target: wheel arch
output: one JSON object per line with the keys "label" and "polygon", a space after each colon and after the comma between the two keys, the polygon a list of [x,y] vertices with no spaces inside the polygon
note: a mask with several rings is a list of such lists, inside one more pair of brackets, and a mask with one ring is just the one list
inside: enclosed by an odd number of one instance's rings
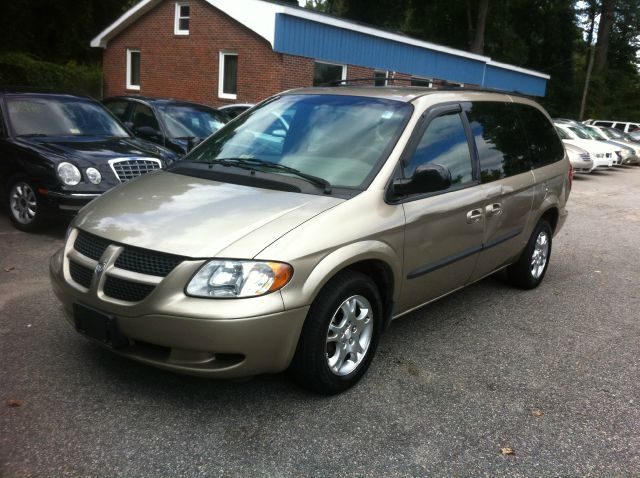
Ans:
{"label": "wheel arch", "polygon": [[301,285],[288,291],[283,290],[283,297],[287,308],[308,305],[312,303],[326,284],[341,273],[351,270],[359,272],[370,278],[374,283],[379,292],[383,305],[384,326],[386,327],[392,314],[394,304],[398,296],[399,290],[399,285],[398,281],[401,276],[401,257],[385,242],[375,241],[364,241],[347,245],[332,252],[323,258],[312,270]]}

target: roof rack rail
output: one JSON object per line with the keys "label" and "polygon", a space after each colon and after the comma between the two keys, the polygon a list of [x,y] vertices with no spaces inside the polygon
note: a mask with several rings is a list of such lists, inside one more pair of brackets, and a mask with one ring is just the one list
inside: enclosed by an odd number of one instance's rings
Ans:
{"label": "roof rack rail", "polygon": [[[437,82],[433,82],[431,86],[421,85],[412,85],[418,87],[441,91],[456,91],[460,90],[467,91],[473,91],[514,95],[525,97],[531,97],[531,95],[518,91],[514,91],[475,85],[467,85],[461,86],[456,83],[452,83],[445,80],[436,80]],[[355,83],[370,82],[383,80],[397,82],[423,82],[425,83],[433,81],[419,78],[397,78],[389,77],[385,78],[379,77],[365,77],[363,78],[354,78],[342,80],[336,80],[324,83],[318,86],[350,86]]]}

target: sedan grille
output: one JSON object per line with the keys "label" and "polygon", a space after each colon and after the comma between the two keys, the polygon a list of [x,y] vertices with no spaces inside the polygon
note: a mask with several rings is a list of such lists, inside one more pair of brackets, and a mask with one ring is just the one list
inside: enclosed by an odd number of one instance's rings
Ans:
{"label": "sedan grille", "polygon": [[110,160],[109,162],[115,174],[121,182],[125,182],[146,173],[157,170],[161,168],[161,162],[159,159],[149,158],[127,158],[123,159]]}
{"label": "sedan grille", "polygon": [[589,153],[582,153],[581,155],[580,153],[580,158],[584,161],[588,161],[590,160],[590,156]]}

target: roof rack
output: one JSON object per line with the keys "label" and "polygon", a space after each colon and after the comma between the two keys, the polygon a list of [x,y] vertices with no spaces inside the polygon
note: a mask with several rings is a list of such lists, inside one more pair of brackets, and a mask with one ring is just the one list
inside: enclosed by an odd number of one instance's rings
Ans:
{"label": "roof rack", "polygon": [[[439,83],[429,86],[417,85],[411,85],[421,88],[426,88],[439,91],[473,91],[514,95],[525,97],[531,97],[531,95],[518,91],[507,90],[474,85],[467,85],[461,86],[456,83],[452,83],[445,80],[438,80]],[[430,82],[430,80],[419,78],[370,77],[356,78],[341,80],[336,80],[318,85],[321,86],[350,86],[355,83],[379,81],[408,82]],[[383,86],[375,86],[379,88]]]}

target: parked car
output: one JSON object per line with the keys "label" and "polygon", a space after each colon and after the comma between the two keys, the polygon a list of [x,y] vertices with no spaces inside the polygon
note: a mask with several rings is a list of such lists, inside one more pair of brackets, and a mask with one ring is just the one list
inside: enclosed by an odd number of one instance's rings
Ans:
{"label": "parked car", "polygon": [[617,149],[607,144],[596,141],[587,133],[580,128],[570,124],[562,123],[554,123],[558,134],[564,144],[570,144],[584,149],[590,153],[594,165],[594,169],[608,169],[614,166],[614,158],[617,157]]}
{"label": "parked car", "polygon": [[208,136],[222,127],[229,119],[227,114],[209,106],[185,101],[135,96],[117,96],[103,100],[103,104],[130,129],[137,136],[161,145],[183,155]]}
{"label": "parked car", "polygon": [[613,121],[605,120],[587,120],[584,124],[591,124],[597,126],[612,127],[621,131],[625,132],[629,132],[634,130],[640,128],[640,123],[634,122]]}
{"label": "parked car", "polygon": [[553,237],[565,222],[572,177],[569,160],[547,114],[537,103],[523,97],[471,90],[441,91],[426,88],[338,87],[285,91],[234,120],[164,172],[142,178],[91,204],[73,221],[65,245],[49,262],[52,285],[70,323],[80,332],[124,356],[165,369],[209,377],[230,377],[288,370],[301,385],[323,393],[337,393],[355,384],[367,369],[389,321],[501,269],[518,288],[531,289],[541,284],[549,264]]}
{"label": "parked car", "polygon": [[569,160],[574,172],[577,173],[591,173],[595,168],[594,160],[591,157],[588,151],[579,147],[569,143],[565,143],[564,145]]}
{"label": "parked car", "polygon": [[241,104],[232,104],[223,106],[218,109],[228,115],[230,119],[232,119],[251,108],[255,105],[253,104],[245,104],[247,103]]}
{"label": "parked car", "polygon": [[595,139],[611,145],[619,149],[618,155],[620,160],[616,164],[617,166],[621,166],[637,160],[635,148],[632,147],[626,144],[622,141],[615,140],[611,138],[599,127],[591,125],[583,125],[582,127]]}
{"label": "parked car", "polygon": [[633,165],[640,163],[640,143],[636,142],[629,134],[614,128],[609,128],[601,126],[592,126],[593,128],[597,128],[600,133],[604,135],[609,139],[618,143],[619,143],[632,150],[632,154],[627,157],[625,164]]}
{"label": "parked car", "polygon": [[76,211],[93,199],[114,186],[147,172],[157,170],[178,158],[174,153],[146,141],[133,138],[119,122],[99,103],[89,98],[64,95],[0,92],[0,188],[10,219],[16,228],[25,231],[35,231],[41,224],[44,217],[53,213]]}
{"label": "parked car", "polygon": [[631,138],[635,141],[638,142],[640,142],[640,130],[635,130],[628,133]]}

